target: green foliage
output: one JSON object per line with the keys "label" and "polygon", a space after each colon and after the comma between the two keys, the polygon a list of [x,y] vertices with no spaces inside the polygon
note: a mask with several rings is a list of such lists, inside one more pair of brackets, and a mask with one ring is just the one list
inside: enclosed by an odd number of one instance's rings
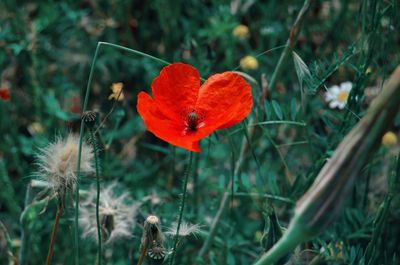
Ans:
{"label": "green foliage", "polygon": [[[188,161],[186,151],[172,147],[148,133],[135,108],[138,91],[151,91],[151,83],[163,65],[162,61],[173,62],[181,61],[194,65],[204,78],[221,71],[239,70],[253,87],[254,107],[248,121],[212,135],[201,141],[202,154],[194,156],[183,220],[203,225],[199,234],[186,237],[179,242],[174,264],[251,264],[277,241],[289,223],[296,200],[310,187],[321,168],[345,135],[364,114],[371,101],[371,95],[378,92],[387,77],[400,62],[399,43],[400,16],[398,1],[366,0],[314,1],[304,21],[296,44],[274,90],[269,90],[261,80],[262,73],[270,80],[303,1],[167,1],[163,0],[151,1],[26,1],[6,0],[0,2],[0,88],[9,88],[11,101],[0,100],[0,219],[10,235],[12,252],[17,258],[22,251],[28,264],[44,264],[56,209],[56,202],[49,187],[41,186],[27,189],[29,182],[37,177],[36,156],[39,149],[68,132],[78,133],[84,93],[94,52],[100,41],[135,49],[136,53],[110,45],[100,47],[90,91],[89,109],[99,112],[101,124],[96,132],[102,184],[118,181],[140,205],[132,237],[104,247],[103,264],[135,264],[140,256],[139,248],[143,222],[150,213],[160,217],[163,232],[171,226],[179,212],[180,187]],[[399,165],[392,162],[399,150],[399,145],[379,149],[356,180],[355,186],[339,219],[311,242],[299,246],[293,254],[284,259],[297,264],[399,264],[400,218],[398,188]],[[54,251],[54,263],[73,264],[73,221],[74,215],[72,198],[68,198],[65,211],[62,216]],[[330,109],[324,98],[325,90],[346,81],[352,81],[353,87],[345,110]],[[211,223],[218,211],[224,191],[230,193],[228,208],[220,220],[210,247],[205,256],[198,259],[197,254],[210,234]],[[96,242],[82,237],[79,251],[81,264],[96,264]],[[239,69],[240,58],[257,54],[258,69],[250,71]],[[112,83],[124,82],[124,99],[120,101],[109,100]],[[241,23],[249,27],[249,37],[242,39],[234,37],[232,31]],[[82,195],[95,183],[95,178],[83,177],[81,183]],[[167,236],[165,245],[168,251],[173,247],[174,239]],[[399,134],[400,119],[398,114],[396,125],[390,129]],[[243,142],[247,147],[241,155]],[[228,185],[233,180],[232,190]]]}

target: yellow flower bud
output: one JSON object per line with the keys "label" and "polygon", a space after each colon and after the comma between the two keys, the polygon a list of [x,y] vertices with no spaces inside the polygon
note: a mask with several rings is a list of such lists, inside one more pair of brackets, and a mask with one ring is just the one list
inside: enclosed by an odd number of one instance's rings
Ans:
{"label": "yellow flower bud", "polygon": [[123,87],[123,83],[119,82],[120,83],[113,83],[111,87],[112,93],[108,98],[110,100],[114,99],[115,100],[122,101],[124,98]]}
{"label": "yellow flower bud", "polygon": [[397,136],[394,132],[390,131],[389,131],[385,133],[382,138],[382,144],[385,146],[391,146],[397,144],[398,140]]}
{"label": "yellow flower bud", "polygon": [[232,33],[234,37],[239,38],[237,39],[243,40],[249,37],[249,30],[247,26],[241,24],[235,27]]}
{"label": "yellow flower bud", "polygon": [[240,66],[241,66],[243,70],[256,70],[258,67],[258,62],[256,58],[252,56],[244,56],[240,61]]}

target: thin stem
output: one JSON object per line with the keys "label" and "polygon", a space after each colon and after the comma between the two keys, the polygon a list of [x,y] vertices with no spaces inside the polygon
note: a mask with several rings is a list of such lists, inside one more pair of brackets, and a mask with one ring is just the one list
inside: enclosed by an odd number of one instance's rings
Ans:
{"label": "thin stem", "polygon": [[2,231],[4,237],[7,243],[7,253],[10,259],[16,261],[16,257],[14,255],[13,251],[12,242],[8,232],[6,228],[2,222],[0,220],[0,231]]}
{"label": "thin stem", "polygon": [[98,264],[101,265],[102,261],[102,237],[101,232],[100,217],[99,213],[100,195],[100,179],[99,168],[98,155],[96,141],[95,136],[92,129],[89,130],[90,136],[90,140],[92,144],[94,152],[95,167],[96,181],[97,187],[96,208],[96,221],[97,225],[98,243],[97,251],[98,257]]}
{"label": "thin stem", "polygon": [[237,197],[252,197],[263,198],[267,198],[273,200],[284,202],[290,204],[294,204],[296,203],[292,200],[284,197],[272,195],[270,194],[249,193],[247,192],[236,192],[232,194],[232,196]]}
{"label": "thin stem", "polygon": [[183,193],[181,201],[179,217],[177,227],[177,229],[174,240],[174,244],[172,252],[172,256],[170,261],[170,265],[174,265],[174,258],[176,253],[176,249],[178,244],[179,236],[180,225],[181,225],[186,199],[187,189],[187,185],[191,167],[193,159],[193,152],[190,152],[189,161],[189,163],[186,170],[184,178],[183,189]]}
{"label": "thin stem", "polygon": [[301,126],[306,126],[306,123],[302,122],[290,121],[282,120],[278,120],[280,121],[269,121],[259,122],[247,125],[250,126],[258,126],[265,125],[282,124],[296,125]]}
{"label": "thin stem", "polygon": [[303,5],[290,31],[290,35],[287,41],[285,48],[282,53],[279,60],[277,65],[272,75],[269,86],[270,86],[270,90],[272,91],[276,88],[277,81],[280,76],[293,49],[297,41],[298,37],[298,33],[300,32],[300,28],[304,19],[305,15],[307,12],[313,0],[305,0]]}
{"label": "thin stem", "polygon": [[[84,132],[84,123],[85,122],[81,121],[80,132],[80,136],[78,152],[77,165],[77,177],[75,193],[75,220],[74,231],[75,265],[79,265],[79,229],[78,231],[79,223],[79,205],[80,173],[80,169],[82,149],[83,140]],[[118,45],[105,42],[98,42],[92,62],[89,75],[88,82],[86,87],[84,101],[82,110],[84,113],[87,109],[90,91],[91,84],[93,79],[94,71],[94,67],[96,63],[99,51],[101,46],[107,46],[111,47],[131,53],[137,55],[148,58],[166,65],[170,64],[168,62],[153,56],[131,49]]]}
{"label": "thin stem", "polygon": [[59,224],[59,221],[62,214],[62,205],[63,204],[59,203],[56,214],[52,233],[50,241],[48,253],[46,261],[46,265],[50,265],[52,260],[53,254],[53,250],[57,233]]}
{"label": "thin stem", "polygon": [[27,264],[29,247],[28,248],[29,242],[29,233],[27,233],[26,228],[27,228],[25,216],[30,205],[32,198],[32,189],[31,182],[29,182],[27,186],[26,194],[25,195],[24,210],[21,215],[20,217],[21,229],[21,242],[20,255],[19,259],[20,261],[20,265],[25,265]]}
{"label": "thin stem", "polygon": [[[79,146],[78,150],[77,167],[77,176],[75,194],[75,221],[74,232],[75,252],[74,250],[75,256],[75,265],[79,265],[79,229],[78,231],[79,225],[79,205],[80,173],[80,169],[82,149],[84,130],[85,126],[83,121],[81,121],[80,132]],[[96,49],[93,60],[91,66],[90,72],[85,95],[83,107],[83,113],[87,110],[88,101],[89,97],[89,93],[93,77],[94,71],[94,66],[96,62],[101,43],[98,43]]]}
{"label": "thin stem", "polygon": [[141,252],[137,265],[142,265],[143,262],[147,252],[147,245],[141,249]]}

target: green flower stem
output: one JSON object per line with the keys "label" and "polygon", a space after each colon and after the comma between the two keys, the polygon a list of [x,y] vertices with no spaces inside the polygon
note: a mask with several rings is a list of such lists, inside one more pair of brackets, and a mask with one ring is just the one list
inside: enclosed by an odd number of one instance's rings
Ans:
{"label": "green flower stem", "polygon": [[295,45],[297,41],[298,37],[298,33],[300,32],[300,28],[304,19],[305,15],[307,12],[313,0],[305,0],[303,5],[290,31],[290,35],[288,39],[285,47],[281,55],[277,65],[274,71],[270,80],[270,84],[269,85],[270,91],[274,91],[277,83],[277,81],[280,76]]}
{"label": "green flower stem", "polygon": [[[75,193],[75,220],[74,231],[75,265],[79,265],[79,211],[79,200],[80,178],[80,169],[82,149],[83,140],[84,132],[84,124],[81,120],[80,132],[80,136],[78,152],[77,165],[77,179]],[[96,63],[99,51],[101,46],[107,46],[121,50],[140,56],[148,58],[168,66],[168,62],[153,56],[131,49],[122,46],[109,43],[105,42],[98,42],[92,62],[89,76],[85,93],[84,101],[82,110],[84,113],[87,109],[89,97],[89,93],[94,73],[94,67]]]}
{"label": "green flower stem", "polygon": [[182,220],[184,209],[185,204],[186,200],[187,188],[188,179],[190,172],[193,159],[193,152],[190,152],[189,161],[185,174],[184,178],[183,189],[183,194],[181,199],[180,210],[178,221],[176,234],[175,234],[173,250],[171,259],[170,261],[170,265],[174,265],[174,258],[176,253],[176,249],[178,244],[179,238],[179,233],[180,227]]}
{"label": "green flower stem", "polygon": [[94,152],[95,167],[96,181],[97,187],[96,208],[96,220],[97,226],[98,242],[98,246],[97,250],[98,254],[98,264],[101,265],[102,261],[102,237],[101,232],[100,217],[99,213],[100,195],[100,178],[99,169],[98,152],[97,148],[96,139],[92,129],[89,130],[90,136],[90,141],[92,144]]}

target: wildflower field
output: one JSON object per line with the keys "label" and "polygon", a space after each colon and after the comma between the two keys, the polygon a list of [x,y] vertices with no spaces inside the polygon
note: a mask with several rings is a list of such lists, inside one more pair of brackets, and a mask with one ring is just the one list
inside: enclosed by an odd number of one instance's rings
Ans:
{"label": "wildflower field", "polygon": [[31,1],[1,0],[0,9],[0,265],[84,265],[89,264],[134,265],[233,265],[311,264],[400,265],[400,114],[400,2],[396,0],[262,0],[136,1],[123,0]]}

